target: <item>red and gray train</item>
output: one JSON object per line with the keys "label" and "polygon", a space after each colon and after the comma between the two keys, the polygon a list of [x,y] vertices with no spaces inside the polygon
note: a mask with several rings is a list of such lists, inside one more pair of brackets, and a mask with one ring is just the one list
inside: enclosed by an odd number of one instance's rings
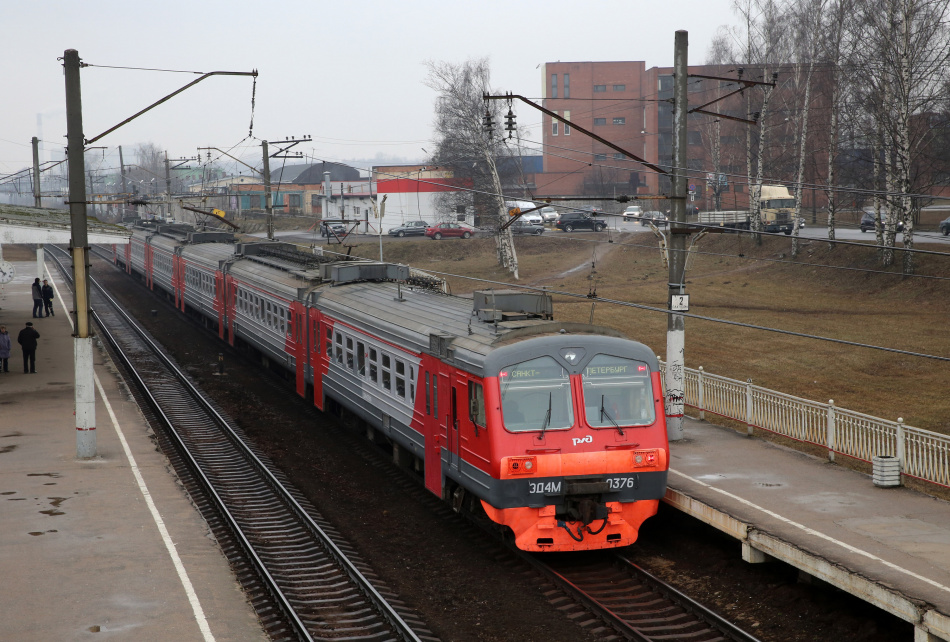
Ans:
{"label": "red and gray train", "polygon": [[342,407],[362,419],[399,452],[414,455],[427,489],[455,505],[481,506],[490,519],[511,529],[518,548],[530,551],[565,551],[621,547],[635,542],[642,521],[655,514],[666,489],[669,456],[658,360],[649,348],[605,327],[554,321],[551,295],[507,290],[477,291],[471,299],[444,294],[404,265],[331,259],[278,242],[237,243],[230,233],[195,230],[187,225],[135,224],[130,245],[115,248],[115,261],[151,288],[163,291],[183,313],[199,315],[229,344],[249,348],[288,371],[298,393],[322,409]]}

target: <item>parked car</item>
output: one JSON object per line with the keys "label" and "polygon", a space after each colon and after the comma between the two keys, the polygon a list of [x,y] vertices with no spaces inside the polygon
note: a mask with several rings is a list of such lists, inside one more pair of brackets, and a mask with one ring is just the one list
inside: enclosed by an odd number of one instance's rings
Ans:
{"label": "parked car", "polygon": [[950,217],[940,222],[939,227],[939,231],[946,237],[950,232]]}
{"label": "parked car", "polygon": [[640,219],[642,216],[642,210],[640,206],[629,206],[625,208],[622,214],[623,221],[626,222],[632,219]]}
{"label": "parked car", "polygon": [[593,216],[587,212],[565,212],[560,215],[555,227],[566,232],[583,229],[592,230],[598,232],[603,231],[608,226],[604,219]]}
{"label": "parked car", "polygon": [[543,225],[544,221],[542,214],[538,210],[533,212],[522,214],[519,218],[519,220],[527,221],[533,224]]}
{"label": "parked car", "polygon": [[660,211],[648,211],[642,214],[640,221],[641,226],[645,226],[652,222],[654,225],[659,227],[666,226],[668,221],[666,215]]}
{"label": "parked car", "polygon": [[539,211],[544,223],[553,223],[557,221],[559,215],[556,209],[552,207],[548,206],[543,208]]}
{"label": "parked car", "polygon": [[342,239],[347,235],[347,231],[344,225],[337,223],[323,223],[321,226],[321,235],[328,238],[332,236],[335,236]]}
{"label": "parked car", "polygon": [[432,227],[427,228],[424,235],[435,240],[440,240],[445,237],[450,238],[460,238],[467,239],[474,235],[474,231],[470,228],[452,222],[439,223]]}
{"label": "parked car", "polygon": [[390,229],[387,234],[400,237],[416,235],[421,236],[425,235],[426,229],[430,226],[428,222],[419,220],[420,221],[409,221],[400,226]]}
{"label": "parked car", "polygon": [[[862,217],[859,226],[862,233],[875,229],[875,217],[874,212],[865,212]],[[898,219],[896,231],[899,232],[903,231],[904,225],[903,221],[899,220]],[[883,223],[884,212],[881,213]]]}
{"label": "parked car", "polygon": [[520,235],[541,235],[545,230],[544,225],[524,220],[523,217],[515,221],[509,226],[513,234]]}

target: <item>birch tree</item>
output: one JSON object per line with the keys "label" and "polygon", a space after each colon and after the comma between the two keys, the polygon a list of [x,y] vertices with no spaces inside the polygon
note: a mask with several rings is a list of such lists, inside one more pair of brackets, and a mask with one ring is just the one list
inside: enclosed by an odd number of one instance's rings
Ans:
{"label": "birch tree", "polygon": [[484,119],[487,109],[497,128],[501,122],[501,103],[494,101],[483,101],[483,94],[496,92],[491,88],[489,62],[485,58],[469,60],[459,64],[444,62],[427,62],[428,74],[425,85],[437,92],[434,129],[437,145],[430,161],[439,166],[452,168],[455,178],[471,181],[472,192],[447,192],[440,196],[440,206],[456,211],[458,207],[473,206],[493,230],[499,264],[518,279],[518,261],[510,228],[501,229],[508,218],[496,161],[498,157],[508,152],[497,130],[492,136],[487,134],[484,127]]}

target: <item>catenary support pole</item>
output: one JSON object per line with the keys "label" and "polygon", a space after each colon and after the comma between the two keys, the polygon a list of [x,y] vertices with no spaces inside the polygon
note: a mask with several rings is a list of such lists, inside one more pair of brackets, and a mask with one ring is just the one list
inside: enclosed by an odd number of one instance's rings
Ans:
{"label": "catenary support pole", "polygon": [[33,165],[33,181],[34,203],[35,207],[39,208],[42,207],[41,200],[41,185],[39,165],[39,161],[38,138],[33,136],[32,141]]}
{"label": "catenary support pole", "polygon": [[168,159],[167,150],[164,153],[165,178],[166,184],[166,212],[165,216],[166,220],[174,222],[174,219],[172,215],[172,197],[170,168],[170,164]]}
{"label": "catenary support pole", "polygon": [[[33,168],[33,179],[34,205],[38,208],[42,207],[41,200],[41,183],[39,165],[38,137],[32,137]],[[36,251],[37,261],[37,276],[43,280],[45,262],[44,249],[43,244],[39,244]]]}
{"label": "catenary support pole", "polygon": [[271,182],[271,177],[269,165],[269,153],[267,141],[262,141],[263,157],[263,176],[265,195],[266,227],[266,232],[268,240],[274,240],[274,228],[272,199]]}
{"label": "catenary support pole", "polygon": [[[120,162],[121,186],[123,198],[128,198],[129,196],[127,186],[127,180],[124,162],[122,146],[118,147]],[[120,209],[122,219],[126,214],[126,208],[124,204]]]}
{"label": "catenary support pole", "polygon": [[88,245],[84,159],[84,141],[80,81],[80,58],[77,50],[69,49],[64,52],[64,62],[66,93],[68,174],[69,180],[69,200],[72,237],[70,247],[73,259],[75,294],[74,298],[75,332],[74,351],[75,385],[75,409],[77,444],[77,456],[80,460],[97,456],[96,437],[94,371],[92,343],[89,320]]}
{"label": "catenary support pole", "polygon": [[666,372],[666,407],[668,436],[671,441],[681,440],[685,437],[683,425],[685,390],[685,317],[673,312],[674,296],[685,294],[685,273],[687,234],[684,230],[686,219],[687,151],[687,70],[688,32],[679,29],[675,34],[674,63],[673,150],[672,195],[668,295],[667,363]]}

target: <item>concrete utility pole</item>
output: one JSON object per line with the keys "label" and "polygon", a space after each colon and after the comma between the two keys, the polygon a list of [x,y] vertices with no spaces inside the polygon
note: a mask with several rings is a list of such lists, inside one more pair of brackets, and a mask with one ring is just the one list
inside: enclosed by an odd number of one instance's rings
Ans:
{"label": "concrete utility pole", "polygon": [[34,203],[35,207],[40,208],[41,206],[41,185],[39,165],[38,137],[33,137],[32,140],[33,166],[33,181]]}
{"label": "concrete utility pole", "polygon": [[[128,196],[126,173],[124,162],[122,146],[118,147],[120,159],[121,187],[123,195]],[[122,219],[126,214],[126,209],[124,205],[120,209]]]}
{"label": "concrete utility pole", "polygon": [[75,410],[77,438],[77,457],[81,459],[95,457],[97,453],[96,438],[94,370],[91,334],[89,320],[88,245],[84,157],[84,135],[83,130],[80,79],[80,58],[77,50],[69,49],[64,52],[67,123],[67,151],[69,162],[69,200],[72,236],[70,245],[73,261],[75,291],[74,302],[74,313],[76,321],[74,349],[75,379]]}
{"label": "concrete utility pole", "polygon": [[[41,195],[40,186],[41,184],[39,166],[38,137],[32,137],[33,164],[33,182],[34,204],[37,208],[41,207]],[[38,244],[36,252],[36,263],[37,275],[40,279],[44,279],[45,260],[43,244]]]}
{"label": "concrete utility pole", "polygon": [[685,293],[686,242],[688,233],[684,230],[686,219],[687,171],[687,70],[688,32],[679,29],[675,34],[674,61],[673,155],[672,201],[669,249],[668,316],[666,386],[666,407],[668,436],[671,441],[676,441],[684,438],[683,422],[685,390],[685,318],[680,314],[673,313],[674,308],[682,311],[682,307],[674,302],[681,302]]}
{"label": "concrete utility pole", "polygon": [[268,240],[274,240],[274,228],[272,198],[271,183],[271,177],[269,165],[269,153],[267,141],[262,141],[263,157],[263,175],[265,195],[266,226],[267,236]]}
{"label": "concrete utility pole", "polygon": [[331,193],[331,186],[330,177],[331,173],[328,171],[324,171],[324,201],[323,220],[330,218],[330,207],[332,194]]}
{"label": "concrete utility pole", "polygon": [[171,184],[170,165],[166,150],[164,153],[165,178],[166,184],[166,220],[173,220],[172,213],[172,201]]}

